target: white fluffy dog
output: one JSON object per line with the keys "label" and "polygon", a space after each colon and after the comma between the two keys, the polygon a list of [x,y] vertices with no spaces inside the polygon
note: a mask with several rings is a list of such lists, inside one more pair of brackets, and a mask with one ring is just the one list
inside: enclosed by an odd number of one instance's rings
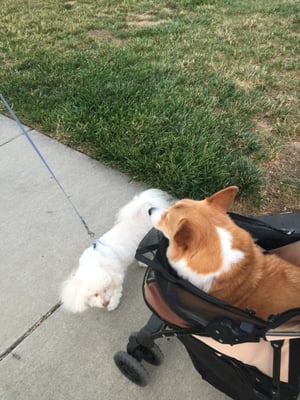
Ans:
{"label": "white fluffy dog", "polygon": [[149,189],[137,195],[119,211],[116,220],[115,225],[98,240],[95,248],[92,246],[86,249],[80,257],[78,268],[63,285],[61,298],[64,308],[74,313],[83,311],[89,307],[94,307],[105,308],[110,311],[115,309],[119,304],[122,293],[123,282],[127,268],[134,260],[135,253],[138,245],[145,235],[153,226],[148,210],[153,207],[163,209],[168,208],[171,202],[171,197],[164,192],[157,189]]}

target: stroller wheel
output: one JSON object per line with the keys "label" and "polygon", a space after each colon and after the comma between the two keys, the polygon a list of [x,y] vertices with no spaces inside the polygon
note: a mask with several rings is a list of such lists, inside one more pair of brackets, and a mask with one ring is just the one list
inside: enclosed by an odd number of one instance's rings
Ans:
{"label": "stroller wheel", "polygon": [[156,366],[161,365],[164,359],[164,355],[158,345],[154,344],[155,345],[151,348],[143,347],[142,351],[143,355],[143,359],[150,364]]}
{"label": "stroller wheel", "polygon": [[120,371],[130,380],[134,383],[140,386],[146,386],[149,380],[148,374],[144,367],[132,356],[126,352],[120,351],[115,354],[114,359],[115,362]]}

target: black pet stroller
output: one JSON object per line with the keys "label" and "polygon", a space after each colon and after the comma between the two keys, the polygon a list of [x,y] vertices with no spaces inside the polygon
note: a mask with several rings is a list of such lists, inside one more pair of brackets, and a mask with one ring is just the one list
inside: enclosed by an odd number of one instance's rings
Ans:
{"label": "black pet stroller", "polygon": [[[148,322],[141,330],[132,334],[129,338],[126,352],[120,351],[115,354],[114,359],[117,366],[126,377],[138,385],[145,386],[149,381],[148,373],[141,363],[142,359],[154,365],[160,365],[163,359],[163,354],[155,343],[156,338],[176,336],[184,345],[197,371],[211,384],[235,400],[296,400],[300,389],[300,308],[289,310],[277,315],[270,315],[267,321],[258,318],[252,310],[242,310],[213,297],[195,287],[188,282],[178,277],[175,271],[169,266],[166,256],[168,242],[158,230],[152,229],[142,241],[136,253],[136,259],[148,265],[144,280],[143,290],[144,300],[153,313]],[[250,232],[260,247],[266,251],[271,251],[278,248],[293,250],[295,257],[300,249],[300,230],[292,227],[300,226],[300,213],[272,215],[252,218],[230,213],[231,218],[241,227]]]}

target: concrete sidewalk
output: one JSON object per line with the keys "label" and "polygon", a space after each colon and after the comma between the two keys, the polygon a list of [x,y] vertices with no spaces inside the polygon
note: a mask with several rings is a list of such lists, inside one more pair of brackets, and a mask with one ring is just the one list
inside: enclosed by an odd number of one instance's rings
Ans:
{"label": "concrete sidewalk", "polygon": [[[90,239],[70,205],[58,188],[26,139],[12,120],[0,115],[0,221],[1,233],[0,250],[1,254],[0,305],[0,354],[6,354],[0,363],[0,400],[35,400],[39,399],[64,400],[104,400],[183,399],[224,400],[229,398],[202,380],[195,370],[185,350],[176,339],[162,340],[158,343],[166,357],[162,366],[154,367],[146,366],[151,375],[151,384],[141,389],[123,377],[114,364],[113,356],[116,351],[125,349],[129,334],[145,325],[150,313],[142,299],[141,287],[144,271],[135,264],[130,267],[125,283],[123,299],[118,309],[110,313],[104,310],[92,309],[81,314],[72,315],[57,307],[61,283],[77,265],[80,254],[90,243]],[[129,178],[31,129],[31,135],[67,192],[88,223],[90,228],[99,236],[111,227],[117,210],[145,187],[129,183]],[[20,339],[20,343],[10,352],[10,347]]]}

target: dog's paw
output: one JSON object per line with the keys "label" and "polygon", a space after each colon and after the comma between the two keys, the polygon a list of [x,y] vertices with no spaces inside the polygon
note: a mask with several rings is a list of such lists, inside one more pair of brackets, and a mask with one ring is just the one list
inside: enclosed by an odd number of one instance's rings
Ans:
{"label": "dog's paw", "polygon": [[139,261],[138,262],[139,267],[146,268],[148,267],[146,264]]}
{"label": "dog's paw", "polygon": [[108,311],[112,311],[114,310],[119,306],[120,302],[121,296],[120,297],[118,300],[111,300],[108,306],[107,305],[107,309]]}
{"label": "dog's paw", "polygon": [[118,289],[120,290],[115,290],[115,291],[111,298],[107,307],[108,312],[109,311],[112,311],[116,309],[119,306],[122,294],[122,288]]}

